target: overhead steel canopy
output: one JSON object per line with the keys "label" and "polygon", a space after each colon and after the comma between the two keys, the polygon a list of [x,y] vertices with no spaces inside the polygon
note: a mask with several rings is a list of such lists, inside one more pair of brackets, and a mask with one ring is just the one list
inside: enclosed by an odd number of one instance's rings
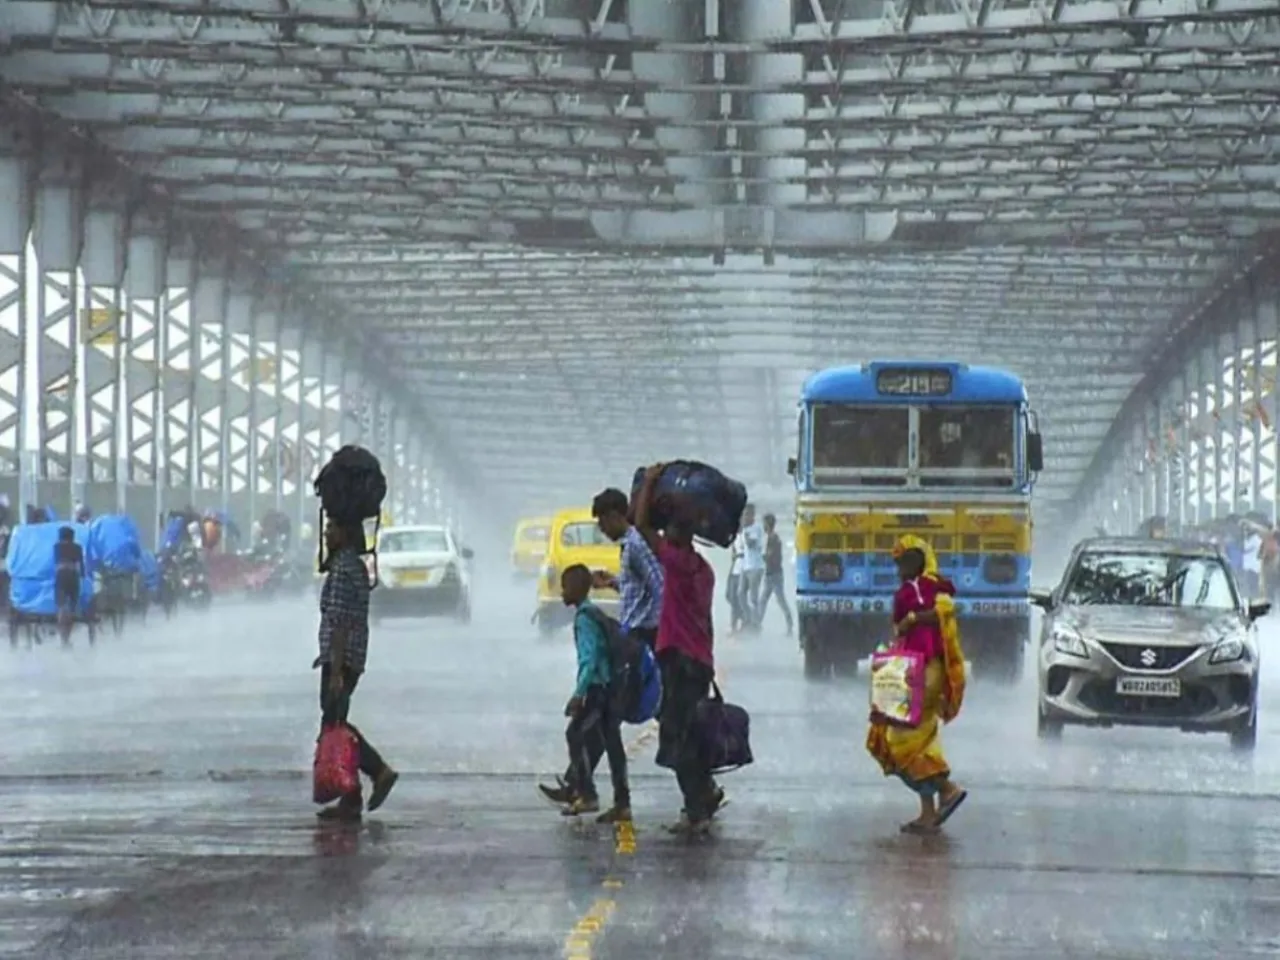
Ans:
{"label": "overhead steel canopy", "polygon": [[0,77],[13,94],[79,126],[190,209],[226,217],[282,258],[295,278],[393,349],[395,376],[418,391],[491,483],[547,503],[621,476],[646,457],[696,453],[757,484],[775,484],[794,439],[794,400],[803,377],[818,366],[883,357],[942,357],[1011,367],[1026,378],[1046,433],[1048,465],[1040,493],[1051,503],[1070,498],[1128,392],[1205,298],[1280,220],[1280,21],[1275,0],[264,0],[8,0],[0,6]]}

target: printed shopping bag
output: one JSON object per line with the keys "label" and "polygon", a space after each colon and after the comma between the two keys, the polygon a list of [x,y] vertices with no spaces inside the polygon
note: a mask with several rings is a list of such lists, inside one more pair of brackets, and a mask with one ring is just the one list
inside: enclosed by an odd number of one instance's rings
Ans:
{"label": "printed shopping bag", "polygon": [[873,716],[891,725],[913,728],[919,725],[922,719],[924,702],[926,661],[922,653],[893,646],[876,651],[871,658],[870,698]]}
{"label": "printed shopping bag", "polygon": [[356,792],[359,788],[359,741],[353,732],[343,723],[323,726],[317,742],[313,767],[313,801],[318,804],[326,804]]}

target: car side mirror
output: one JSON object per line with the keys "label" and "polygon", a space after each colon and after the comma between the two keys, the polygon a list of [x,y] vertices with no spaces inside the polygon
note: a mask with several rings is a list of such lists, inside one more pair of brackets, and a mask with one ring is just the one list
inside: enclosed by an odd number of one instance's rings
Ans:
{"label": "car side mirror", "polygon": [[787,461],[786,469],[789,476],[795,476],[797,468],[797,459],[794,457],[789,457]]}
{"label": "car side mirror", "polygon": [[1247,612],[1248,618],[1251,623],[1256,621],[1268,615],[1272,609],[1272,603],[1269,601],[1255,601],[1248,604]]}
{"label": "car side mirror", "polygon": [[1044,466],[1043,455],[1043,443],[1041,433],[1033,432],[1027,434],[1027,463],[1030,471],[1038,473],[1042,471]]}
{"label": "car side mirror", "polygon": [[1030,602],[1034,605],[1046,611],[1051,610],[1053,605],[1053,598],[1051,592],[1032,590],[1029,595]]}
{"label": "car side mirror", "polygon": [[460,550],[461,557],[466,560],[470,560],[474,558],[474,552],[471,548],[465,547]]}

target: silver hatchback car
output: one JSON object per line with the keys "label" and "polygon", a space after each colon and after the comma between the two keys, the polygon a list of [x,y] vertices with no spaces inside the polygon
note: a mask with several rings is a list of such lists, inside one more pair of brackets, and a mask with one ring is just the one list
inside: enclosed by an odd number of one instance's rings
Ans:
{"label": "silver hatchback car", "polygon": [[1064,725],[1145,725],[1230,734],[1233,745],[1251,750],[1256,740],[1259,657],[1255,622],[1270,611],[1270,603],[1247,603],[1242,598],[1229,567],[1215,547],[1192,541],[1128,538],[1098,538],[1082,541],[1073,551],[1060,585],[1050,594],[1033,590],[1032,601],[1045,610],[1039,644],[1038,734],[1043,738],[1059,736]]}

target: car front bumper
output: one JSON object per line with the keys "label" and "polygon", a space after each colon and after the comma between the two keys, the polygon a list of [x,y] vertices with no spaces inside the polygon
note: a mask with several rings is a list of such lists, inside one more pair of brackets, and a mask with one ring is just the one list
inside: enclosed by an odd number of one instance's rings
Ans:
{"label": "car front bumper", "polygon": [[[1046,719],[1071,725],[1168,727],[1191,731],[1229,731],[1248,721],[1255,709],[1257,690],[1257,664],[1252,658],[1210,665],[1208,650],[1193,655],[1176,670],[1141,671],[1123,667],[1101,651],[1091,647],[1087,659],[1050,648],[1042,653],[1040,677],[1040,714]],[[1118,692],[1118,682],[1123,678],[1161,681],[1177,680],[1181,689],[1177,696],[1138,695]]]}
{"label": "car front bumper", "polygon": [[420,586],[393,586],[381,585],[370,594],[370,612],[380,617],[450,616],[458,613],[465,605],[465,592],[460,583],[452,582],[438,585]]}

